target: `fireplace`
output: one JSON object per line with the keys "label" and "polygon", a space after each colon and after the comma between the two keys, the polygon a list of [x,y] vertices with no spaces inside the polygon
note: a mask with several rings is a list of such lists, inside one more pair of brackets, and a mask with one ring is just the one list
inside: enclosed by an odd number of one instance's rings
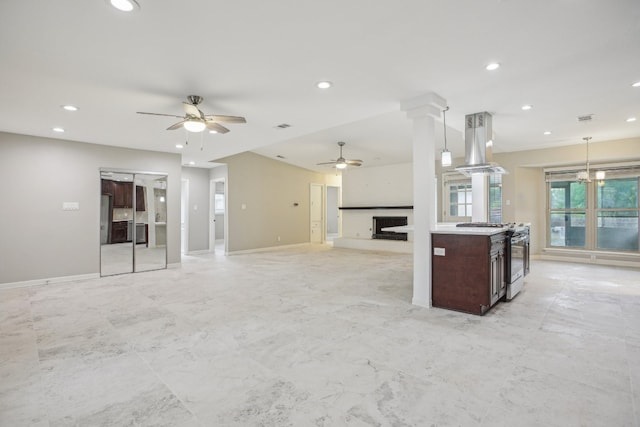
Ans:
{"label": "fireplace", "polygon": [[397,226],[407,226],[407,216],[373,216],[372,239],[395,240],[408,241],[407,233],[398,233],[390,231],[381,231],[382,228]]}

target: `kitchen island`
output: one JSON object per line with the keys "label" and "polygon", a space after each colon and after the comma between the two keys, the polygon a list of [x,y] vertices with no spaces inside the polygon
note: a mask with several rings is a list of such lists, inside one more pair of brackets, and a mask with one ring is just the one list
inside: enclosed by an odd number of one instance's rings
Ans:
{"label": "kitchen island", "polygon": [[432,232],[432,306],[460,311],[478,315],[482,315],[506,295],[507,288],[505,274],[505,240],[509,227],[458,227],[454,224],[439,224]]}

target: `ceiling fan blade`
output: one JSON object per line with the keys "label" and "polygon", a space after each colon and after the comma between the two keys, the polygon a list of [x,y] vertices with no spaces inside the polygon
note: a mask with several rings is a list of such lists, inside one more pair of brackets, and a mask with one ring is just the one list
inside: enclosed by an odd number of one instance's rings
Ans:
{"label": "ceiling fan blade", "polygon": [[360,166],[363,162],[362,160],[354,159],[352,160],[346,160],[345,163],[349,165],[358,166]]}
{"label": "ceiling fan blade", "polygon": [[193,116],[201,118],[205,119],[204,118],[204,116],[202,112],[195,105],[185,102],[183,102],[185,114],[188,116]]}
{"label": "ceiling fan blade", "polygon": [[315,165],[331,165],[336,164],[336,161],[332,161],[328,162],[318,163]]}
{"label": "ceiling fan blade", "polygon": [[243,117],[236,116],[216,115],[209,115],[204,117],[207,121],[211,121],[223,123],[246,123],[246,119]]}
{"label": "ceiling fan blade", "polygon": [[209,130],[213,130],[221,134],[224,134],[230,131],[226,128],[214,122],[208,121],[206,121],[206,126]]}
{"label": "ceiling fan blade", "polygon": [[167,130],[175,130],[183,126],[183,125],[186,120],[183,120],[167,128]]}
{"label": "ceiling fan blade", "polygon": [[157,113],[143,112],[137,112],[137,114],[153,115],[160,116],[172,117],[181,118],[185,118],[182,116],[174,115]]}

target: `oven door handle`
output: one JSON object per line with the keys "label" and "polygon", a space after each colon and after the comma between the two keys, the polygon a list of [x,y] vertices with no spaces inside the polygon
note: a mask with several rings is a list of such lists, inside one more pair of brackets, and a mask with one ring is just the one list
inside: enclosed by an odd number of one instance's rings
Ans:
{"label": "oven door handle", "polygon": [[526,241],[528,238],[528,236],[524,235],[520,236],[515,236],[511,238],[511,244],[520,243],[518,242]]}

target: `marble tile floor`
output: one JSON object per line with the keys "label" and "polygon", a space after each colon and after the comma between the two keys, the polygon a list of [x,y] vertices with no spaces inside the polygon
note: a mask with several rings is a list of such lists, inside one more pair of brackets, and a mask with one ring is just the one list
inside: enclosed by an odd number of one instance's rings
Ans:
{"label": "marble tile floor", "polygon": [[39,426],[614,426],[640,426],[640,270],[534,261],[523,292],[511,303],[501,303],[483,317],[411,305],[412,255],[358,251],[319,245],[224,257],[218,254],[185,257],[180,268],[37,287],[0,290],[0,427]]}

